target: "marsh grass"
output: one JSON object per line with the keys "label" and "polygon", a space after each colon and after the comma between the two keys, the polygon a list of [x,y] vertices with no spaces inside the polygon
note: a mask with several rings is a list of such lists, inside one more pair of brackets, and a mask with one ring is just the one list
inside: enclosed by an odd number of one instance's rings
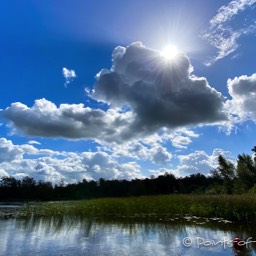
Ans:
{"label": "marsh grass", "polygon": [[149,219],[166,219],[171,218],[176,215],[183,216],[188,216],[186,215],[210,218],[216,217],[238,222],[256,223],[256,199],[255,195],[246,194],[242,195],[172,195],[148,196],[121,198],[104,198],[89,200],[58,202],[36,203],[29,203],[21,210],[22,216],[43,216],[47,217],[54,216],[62,216],[66,215],[70,216],[108,218],[126,218]]}

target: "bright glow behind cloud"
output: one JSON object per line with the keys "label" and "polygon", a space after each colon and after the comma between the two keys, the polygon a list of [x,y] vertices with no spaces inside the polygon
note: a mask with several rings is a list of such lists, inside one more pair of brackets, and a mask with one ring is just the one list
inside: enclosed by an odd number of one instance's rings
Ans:
{"label": "bright glow behind cloud", "polygon": [[162,57],[168,61],[175,61],[176,58],[178,54],[178,50],[176,46],[171,44],[170,44],[166,46],[165,46],[163,50],[160,52]]}

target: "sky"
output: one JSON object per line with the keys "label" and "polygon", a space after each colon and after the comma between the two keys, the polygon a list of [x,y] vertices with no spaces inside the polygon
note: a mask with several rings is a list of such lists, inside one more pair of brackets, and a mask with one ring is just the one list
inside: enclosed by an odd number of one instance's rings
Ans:
{"label": "sky", "polygon": [[0,1],[0,62],[1,82],[0,105],[0,176],[12,176],[18,179],[29,176],[37,180],[49,181],[55,184],[60,182],[75,183],[83,180],[114,179],[133,179],[157,176],[167,172],[179,177],[200,173],[207,175],[216,167],[219,153],[235,163],[238,153],[252,154],[251,149],[255,146],[256,98],[256,0],[190,0],[137,0],[121,1],[57,0],[25,1]]}

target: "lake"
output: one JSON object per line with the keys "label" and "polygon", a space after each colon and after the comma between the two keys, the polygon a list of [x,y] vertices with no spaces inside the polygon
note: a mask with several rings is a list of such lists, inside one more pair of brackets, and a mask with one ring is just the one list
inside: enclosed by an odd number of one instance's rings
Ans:
{"label": "lake", "polygon": [[[150,255],[159,256],[163,255],[178,256],[186,256],[239,255],[251,256],[256,255],[256,234],[253,227],[248,227],[215,219],[200,219],[196,217],[174,218],[164,223],[160,222],[147,222],[132,220],[105,220],[72,218],[68,217],[56,218],[35,218],[31,217],[30,219],[0,218],[0,255],[9,256],[15,256],[24,255],[28,256],[43,255],[51,256],[92,255],[99,256],[104,255],[119,256],[130,255],[135,256]],[[241,251],[234,249],[232,239],[239,236],[243,241],[244,246],[237,248]]]}

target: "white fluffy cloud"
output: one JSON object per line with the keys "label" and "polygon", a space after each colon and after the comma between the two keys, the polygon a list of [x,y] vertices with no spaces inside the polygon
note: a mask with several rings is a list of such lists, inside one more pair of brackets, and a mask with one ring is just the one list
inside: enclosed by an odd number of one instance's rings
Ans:
{"label": "white fluffy cloud", "polygon": [[238,117],[238,121],[244,121],[250,119],[254,121],[256,121],[256,110],[255,106],[256,98],[256,72],[254,75],[248,76],[244,75],[239,77],[235,77],[234,79],[229,79],[228,82],[228,87],[229,93],[232,97],[232,99],[226,102],[226,106],[227,110],[237,117]]}
{"label": "white fluffy cloud", "polygon": [[[255,15],[252,15],[251,19],[247,12],[246,16],[243,11],[248,10],[256,3],[256,0],[236,0],[231,2],[227,5],[219,8],[218,12],[210,21],[210,26],[208,30],[201,37],[206,40],[213,46],[218,50],[217,56],[213,57],[213,58],[205,64],[210,65],[218,60],[225,57],[235,51],[239,47],[238,43],[238,39],[242,36],[250,34],[256,31],[256,24]],[[233,20],[238,18],[244,21],[242,22],[236,22]],[[252,7],[251,12],[255,12]]]}
{"label": "white fluffy cloud", "polygon": [[62,72],[65,79],[65,86],[66,88],[68,84],[72,81],[73,81],[73,79],[77,77],[75,71],[71,69],[67,69],[66,67],[63,67]]}
{"label": "white fluffy cloud", "polygon": [[23,149],[12,144],[12,142],[4,138],[0,138],[0,163],[5,162],[10,162],[16,160],[21,159],[24,153],[24,151]]}
{"label": "white fluffy cloud", "polygon": [[[175,174],[175,176],[185,176],[199,172],[206,175],[212,170],[217,167],[219,153],[232,161],[232,156],[230,152],[219,149],[214,149],[210,155],[203,151],[196,151],[187,155],[178,155],[174,156],[167,151],[167,149],[159,145],[154,145],[150,148],[138,142],[132,144],[130,149],[136,150],[136,145],[138,150],[132,155],[131,151],[123,152],[125,157],[130,156],[133,160],[124,160],[121,155],[118,156],[111,152],[105,152],[100,149],[95,152],[84,152],[78,153],[63,151],[63,152],[46,149],[38,149],[30,144],[15,145],[11,141],[4,138],[0,138],[1,145],[0,148],[0,177],[10,175],[19,178],[30,176],[37,180],[52,181],[50,182],[57,183],[63,180],[68,183],[76,183],[84,179],[91,180],[97,180],[101,178],[108,179],[128,179],[141,178],[145,177],[141,167],[136,161],[139,160],[149,160],[155,163],[155,169],[150,171],[155,176],[162,174],[166,172]],[[172,161],[175,157],[180,162],[173,168]],[[138,153],[139,157],[135,153]]]}
{"label": "white fluffy cloud", "polygon": [[137,163],[133,162],[120,163],[112,156],[103,151],[91,152],[83,152],[79,153],[54,151],[47,149],[38,149],[31,145],[26,144],[18,145],[14,145],[11,141],[4,138],[0,138],[0,176],[10,175],[17,178],[21,178],[27,175],[36,179],[37,180],[43,180],[50,181],[56,184],[62,180],[71,183],[80,181],[84,179],[92,180],[90,179],[98,180],[99,178],[112,179],[125,179],[142,178],[140,167]]}
{"label": "white fluffy cloud", "polygon": [[162,164],[166,162],[171,160],[172,156],[168,151],[166,148],[160,146],[155,148],[154,148],[152,160],[156,163]]}
{"label": "white fluffy cloud", "polygon": [[82,138],[93,138],[106,141],[121,140],[126,133],[127,127],[132,118],[131,113],[120,113],[116,110],[112,109],[105,111],[98,109],[92,109],[81,104],[62,104],[58,107],[53,103],[45,99],[35,100],[35,104],[30,108],[24,104],[18,102],[13,104],[5,110],[3,111],[3,115],[12,122],[13,127],[21,131],[27,135],[46,137],[59,137],[75,139]]}
{"label": "white fluffy cloud", "polygon": [[114,155],[118,157],[125,157],[132,158],[137,160],[150,161],[154,163],[161,164],[165,164],[169,162],[172,158],[172,154],[164,147],[158,143],[151,145],[140,140],[120,145],[118,145],[110,146],[109,151],[113,152]]}
{"label": "white fluffy cloud", "polygon": [[[178,176],[188,175],[192,173],[200,172],[206,174],[216,166],[217,162],[217,158],[219,153],[229,156],[228,152],[218,149],[214,150],[213,155],[208,155],[202,151],[197,151],[188,155],[179,155],[177,157],[180,162],[175,170],[170,169],[171,160],[173,159],[173,155],[168,152],[166,148],[157,143],[151,147],[144,143],[138,141],[130,144],[121,152],[121,146],[116,145],[116,148],[111,148],[115,153],[101,151],[101,148],[96,152],[86,152],[76,153],[63,151],[63,152],[46,149],[38,149],[34,146],[29,144],[15,145],[11,141],[4,138],[0,138],[1,145],[0,148],[0,164],[1,176],[7,175],[11,175],[17,178],[21,178],[28,175],[38,180],[44,180],[56,183],[62,180],[69,182],[76,182],[85,179],[91,179],[98,180],[99,178],[112,179],[125,179],[142,178],[143,176],[140,166],[134,160],[149,160],[156,164],[168,164],[165,168],[156,169],[154,175],[159,174],[166,171],[174,173]],[[134,159],[133,161],[118,161],[124,157],[129,157]]]}
{"label": "white fluffy cloud", "polygon": [[170,165],[174,155],[170,152],[170,148],[171,144],[176,150],[185,149],[191,143],[193,138],[198,138],[200,135],[191,130],[182,128],[183,129],[177,129],[174,131],[170,131],[167,129],[162,129],[157,133],[138,139],[130,141],[120,144],[113,143],[109,144],[104,144],[100,147],[103,151],[110,152],[116,157],[124,157],[142,161],[149,161],[155,164]]}
{"label": "white fluffy cloud", "polygon": [[187,147],[191,142],[192,144],[192,139],[197,138],[201,135],[191,130],[182,128],[183,129],[178,129],[165,135],[164,138],[170,140],[172,144],[175,148],[182,149],[187,148]]}
{"label": "white fluffy cloud", "polygon": [[204,151],[196,151],[187,155],[179,155],[178,158],[180,162],[178,169],[179,174],[183,176],[184,176],[195,173],[201,173],[206,175],[210,173],[211,170],[215,169],[218,165],[218,157],[220,154],[227,158],[227,159],[232,160],[232,154],[229,152],[222,149],[214,149],[211,155],[209,155]]}
{"label": "white fluffy cloud", "polygon": [[208,154],[204,151],[195,151],[187,155],[177,155],[176,158],[177,158],[179,162],[175,168],[171,167],[163,167],[158,169],[150,170],[148,171],[153,174],[152,175],[156,176],[160,175],[164,175],[165,173],[169,173],[174,175],[177,177],[183,177],[188,176],[192,174],[200,173],[205,175],[209,175],[211,171],[218,167],[218,156],[221,155],[223,156],[234,163],[234,160],[232,155],[231,152],[221,149],[217,148],[213,150],[211,154]]}

